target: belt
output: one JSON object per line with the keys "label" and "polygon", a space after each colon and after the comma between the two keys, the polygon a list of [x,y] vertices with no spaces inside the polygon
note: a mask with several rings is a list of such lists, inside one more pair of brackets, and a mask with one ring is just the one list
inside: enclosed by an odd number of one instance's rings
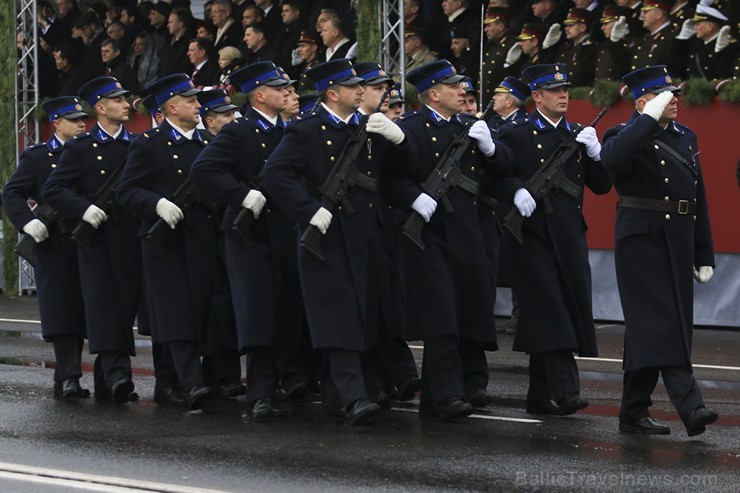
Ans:
{"label": "belt", "polygon": [[657,211],[678,213],[679,215],[696,214],[696,202],[687,200],[671,201],[667,201],[656,199],[649,199],[634,197],[619,197],[618,203],[619,207],[644,209]]}

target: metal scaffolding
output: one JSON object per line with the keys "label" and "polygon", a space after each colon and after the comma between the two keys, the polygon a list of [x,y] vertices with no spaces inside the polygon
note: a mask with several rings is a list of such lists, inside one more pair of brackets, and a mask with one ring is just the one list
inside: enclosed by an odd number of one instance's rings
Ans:
{"label": "metal scaffolding", "polygon": [[[40,134],[38,121],[35,116],[39,105],[37,60],[38,46],[38,34],[36,26],[37,12],[36,0],[16,0],[16,9],[17,35],[22,41],[22,46],[19,52],[15,88],[15,102],[18,137],[16,141],[16,162],[24,149],[38,142]],[[19,264],[19,294],[36,290],[33,267],[21,258]]]}
{"label": "metal scaffolding", "polygon": [[404,37],[404,4],[403,0],[381,0],[378,11],[379,17],[379,25],[381,29],[381,41],[379,47],[379,59],[386,71],[390,73],[393,79],[397,81],[404,81],[406,73],[405,68]]}

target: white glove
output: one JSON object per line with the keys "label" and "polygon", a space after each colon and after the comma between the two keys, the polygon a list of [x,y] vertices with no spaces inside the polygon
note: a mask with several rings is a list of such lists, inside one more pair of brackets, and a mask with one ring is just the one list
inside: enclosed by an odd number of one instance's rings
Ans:
{"label": "white glove", "polygon": [[405,135],[398,125],[397,125],[380,112],[374,113],[369,116],[366,128],[367,132],[374,133],[381,135],[392,143],[397,145],[403,142]]}
{"label": "white glove", "polygon": [[156,213],[161,218],[169,225],[171,229],[175,229],[178,222],[184,218],[184,215],[181,209],[173,203],[165,198],[161,198],[156,205]]}
{"label": "white glove", "polygon": [[421,193],[415,200],[412,204],[411,208],[422,216],[425,222],[429,222],[437,207],[437,202],[431,197],[425,193]]}
{"label": "white glove", "polygon": [[331,223],[332,217],[332,213],[323,207],[320,207],[310,220],[309,224],[314,226],[319,229],[322,234],[326,234],[327,231]]}
{"label": "white glove", "polygon": [[291,64],[292,66],[296,66],[300,65],[303,61],[299,54],[297,47],[296,49],[292,50],[291,55]]}
{"label": "white glove", "polygon": [[689,39],[695,35],[694,26],[695,24],[692,19],[689,18],[684,21],[681,28],[680,33],[676,37],[676,39],[685,40]]}
{"label": "white glove", "polygon": [[504,66],[508,67],[518,62],[522,55],[522,51],[521,47],[518,43],[514,43],[507,53]]}
{"label": "white glove", "polygon": [[666,107],[673,98],[673,93],[669,91],[664,91],[647,103],[643,109],[643,113],[648,115],[658,122]]}
{"label": "white glove", "polygon": [[544,39],[542,46],[543,49],[547,49],[553,46],[559,42],[562,35],[561,27],[559,23],[553,23],[550,27]]}
{"label": "white glove", "polygon": [[721,28],[718,35],[716,39],[715,48],[715,53],[718,53],[724,49],[729,45],[731,39],[730,30],[730,26],[726,25]]}
{"label": "white glove", "polygon": [[701,266],[693,269],[693,275],[696,281],[700,283],[706,283],[710,280],[713,275],[713,268],[710,266]]}
{"label": "white glove", "polygon": [[535,210],[537,205],[536,202],[529,192],[529,191],[524,188],[520,188],[515,192],[514,197],[514,204],[517,208],[521,216],[526,217],[530,217]]}
{"label": "white glove", "polygon": [[101,223],[107,220],[107,216],[103,210],[93,204],[88,207],[82,216],[82,220],[92,225],[94,229],[97,229]]}
{"label": "white glove", "polygon": [[266,203],[266,199],[264,195],[259,191],[254,189],[249,191],[247,195],[244,199],[242,203],[242,207],[251,210],[256,220],[259,216],[261,211]]}
{"label": "white glove", "polygon": [[477,121],[470,127],[469,136],[477,141],[478,147],[485,156],[489,157],[493,155],[495,151],[495,144],[492,138],[491,132],[485,121]]}
{"label": "white glove", "polygon": [[714,4],[715,0],[700,0],[699,4],[706,6],[711,6]]}
{"label": "white glove", "polygon": [[612,42],[616,42],[620,41],[630,32],[629,27],[624,16],[620,16],[615,23],[613,27],[610,35],[610,39]]}
{"label": "white glove", "polygon": [[595,129],[590,126],[586,127],[577,135],[575,140],[580,143],[585,145],[589,157],[597,161],[601,161],[600,155],[601,147]]}
{"label": "white glove", "polygon": [[36,243],[40,243],[49,237],[49,233],[47,227],[38,219],[33,219],[23,226],[23,231],[27,234],[33,238]]}

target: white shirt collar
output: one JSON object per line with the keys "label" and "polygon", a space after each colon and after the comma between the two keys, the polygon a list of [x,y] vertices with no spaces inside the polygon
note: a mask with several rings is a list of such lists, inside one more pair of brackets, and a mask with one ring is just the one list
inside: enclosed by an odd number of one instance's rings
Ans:
{"label": "white shirt collar", "polygon": [[448,22],[452,22],[453,21],[463,13],[466,9],[464,7],[457,10],[451,15],[448,18]]}
{"label": "white shirt collar", "polygon": [[344,122],[346,124],[348,124],[351,119],[353,118],[354,114],[354,113],[351,114],[347,117],[343,119],[329,108],[326,104],[322,102],[321,105],[323,108],[337,119]]}
{"label": "white shirt collar", "polygon": [[441,115],[441,114],[431,107],[429,105],[425,104],[426,107],[430,110],[436,114],[441,118],[448,122],[450,121],[451,117],[445,117]]}
{"label": "white shirt collar", "polygon": [[559,123],[562,119],[562,117],[561,117],[555,122],[546,116],[538,109],[537,108],[538,113],[548,122],[555,128],[557,127]]}
{"label": "white shirt collar", "polygon": [[198,64],[195,68],[195,70],[199,70],[207,63],[208,59],[207,57],[205,60]]}
{"label": "white shirt collar", "polygon": [[329,61],[331,57],[336,52],[338,48],[347,43],[351,40],[348,40],[350,39],[345,37],[332,48],[328,47],[326,51],[326,61]]}
{"label": "white shirt collar", "polygon": [[256,108],[252,107],[253,109],[274,126],[277,124],[278,116],[277,114],[275,117],[271,117]]}
{"label": "white shirt collar", "polygon": [[195,128],[194,128],[189,131],[185,131],[173,123],[167,118],[166,117],[166,121],[179,133],[188,140],[192,140],[193,136],[195,132]]}
{"label": "white shirt collar", "polygon": [[101,126],[100,127],[101,130],[106,134],[110,136],[114,139],[116,139],[121,133],[123,129],[123,125],[121,124],[116,132],[112,135],[108,132]]}
{"label": "white shirt collar", "polygon": [[657,29],[649,34],[653,35],[661,31],[667,27],[672,25],[671,24],[669,21],[667,21]]}

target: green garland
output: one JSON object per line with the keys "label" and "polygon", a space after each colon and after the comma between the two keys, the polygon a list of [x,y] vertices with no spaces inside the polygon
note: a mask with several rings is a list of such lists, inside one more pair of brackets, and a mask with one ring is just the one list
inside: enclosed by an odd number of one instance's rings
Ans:
{"label": "green garland", "polygon": [[590,95],[591,100],[597,107],[610,107],[614,105],[622,99],[619,93],[619,90],[622,85],[622,83],[618,81],[604,80],[597,80]]}
{"label": "green garland", "polygon": [[710,104],[712,99],[715,95],[714,84],[707,80],[702,78],[691,78],[684,83],[681,87],[681,95],[686,106],[699,105],[705,105]]}
{"label": "green garland", "polygon": [[356,37],[358,45],[357,56],[357,61],[373,61],[378,59],[381,35],[378,23],[378,8],[379,2],[376,0],[357,0],[354,7],[357,19],[356,32]]}
{"label": "green garland", "polygon": [[725,102],[732,103],[740,103],[740,79],[735,79],[727,82],[722,85],[719,91],[718,99]]}

